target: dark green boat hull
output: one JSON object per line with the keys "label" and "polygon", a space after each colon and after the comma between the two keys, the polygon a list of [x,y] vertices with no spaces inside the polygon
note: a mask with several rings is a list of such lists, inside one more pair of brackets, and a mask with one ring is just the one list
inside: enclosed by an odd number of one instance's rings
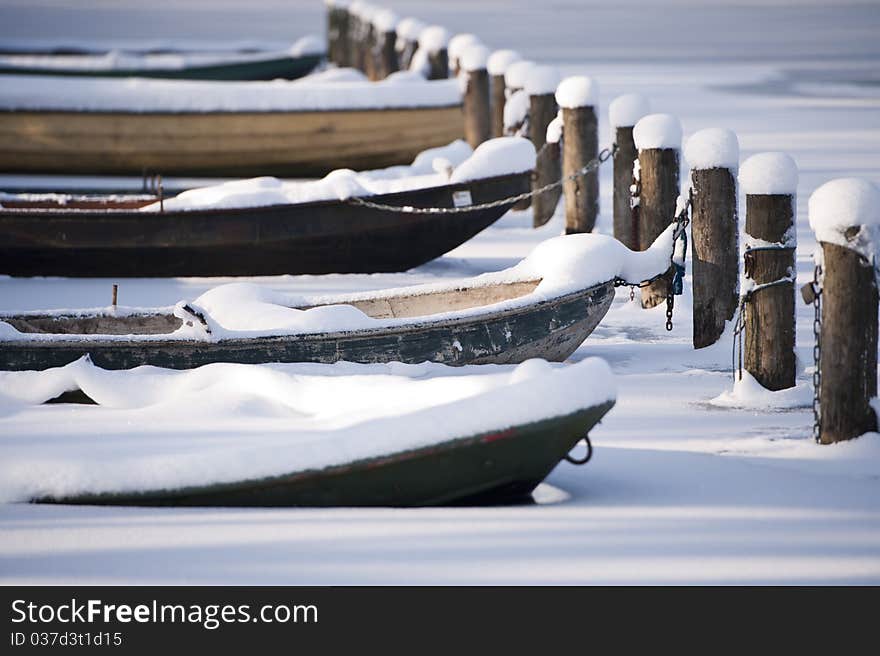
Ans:
{"label": "dark green boat hull", "polygon": [[116,78],[129,77],[229,81],[249,81],[270,80],[278,78],[289,79],[298,79],[313,71],[324,60],[324,55],[317,54],[298,57],[282,57],[264,60],[235,62],[214,65],[185,67],[180,69],[74,69],[14,66],[0,66],[0,75],[45,75],[71,77],[109,77]]}
{"label": "dark green boat hull", "polygon": [[610,401],[569,415],[445,442],[427,447],[325,469],[233,483],[136,493],[104,494],[34,499],[41,503],[148,506],[307,507],[430,506],[469,503],[506,503],[527,499],[533,490],[614,405]]}

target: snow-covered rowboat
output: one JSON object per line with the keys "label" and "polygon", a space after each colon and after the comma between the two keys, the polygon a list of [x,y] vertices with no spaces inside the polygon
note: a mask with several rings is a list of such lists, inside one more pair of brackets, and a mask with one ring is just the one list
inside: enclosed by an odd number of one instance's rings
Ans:
{"label": "snow-covered rowboat", "polygon": [[[423,506],[444,504],[506,502],[524,499],[614,405],[614,380],[605,362],[592,358],[563,368],[532,360],[514,369],[469,371],[452,377],[439,366],[321,366],[254,367],[219,365],[181,373],[147,368],[128,372],[105,372],[82,360],[59,371],[0,373],[0,397],[4,408],[24,421],[0,438],[0,500],[130,505],[245,506]],[[37,405],[60,389],[87,389],[99,406],[67,406],[63,426],[51,420],[60,408]],[[541,401],[534,403],[535,390],[540,390]]]}
{"label": "snow-covered rowboat", "polygon": [[145,170],[166,175],[321,175],[338,168],[372,169],[407,162],[426,147],[440,146],[463,136],[461,93],[457,80],[427,81],[415,74],[399,73],[379,82],[335,81],[336,71],[327,71],[332,75],[293,81],[241,82],[82,78],[0,75],[0,171],[57,173],[142,174]]}
{"label": "snow-covered rowboat", "polygon": [[252,284],[238,283],[213,288],[194,301],[162,309],[116,308],[38,312],[0,315],[0,370],[38,370],[65,365],[88,353],[96,365],[110,369],[125,369],[147,364],[178,369],[191,368],[214,362],[254,363],[277,362],[437,362],[456,365],[475,363],[515,363],[538,357],[555,361],[564,360],[585,340],[608,311],[614,296],[614,281],[619,278],[638,282],[669,269],[673,229],[671,225],[646,252],[634,253],[609,236],[591,234],[562,236],[544,242],[516,267],[466,280],[333,297],[293,298]]}
{"label": "snow-covered rowboat", "polygon": [[324,59],[323,43],[315,36],[301,38],[287,50],[271,51],[212,52],[163,50],[158,52],[118,51],[91,52],[77,51],[57,51],[0,53],[0,75],[40,75],[106,77],[133,77],[234,81],[253,80],[296,79],[305,76],[315,69]]}
{"label": "snow-covered rowboat", "polygon": [[[474,152],[462,141],[422,153],[411,166],[364,172],[337,171],[317,182],[285,183],[273,178],[247,180],[194,190],[158,202],[154,197],[39,195],[0,195],[0,273],[19,276],[50,275],[87,277],[104,276],[186,276],[302,274],[403,271],[434,259],[465,242],[498,219],[510,208],[510,203],[468,211],[469,206],[500,200],[528,191],[535,150],[527,140],[506,138],[487,142]],[[455,214],[415,214],[351,204],[351,196],[388,206],[459,208]]]}

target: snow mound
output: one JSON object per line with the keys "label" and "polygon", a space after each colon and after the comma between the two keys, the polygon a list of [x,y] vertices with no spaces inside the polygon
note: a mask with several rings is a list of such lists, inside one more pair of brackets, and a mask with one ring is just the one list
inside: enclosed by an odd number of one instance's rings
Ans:
{"label": "snow mound", "polygon": [[513,62],[509,65],[504,74],[505,78],[505,85],[507,89],[523,89],[532,69],[537,66],[534,62],[523,60]]}
{"label": "snow mound", "polygon": [[639,93],[623,94],[615,98],[611,103],[609,107],[609,114],[611,126],[615,128],[620,127],[634,127],[639,120],[650,113],[650,105],[648,99]]}
{"label": "snow mound", "polygon": [[519,53],[510,49],[495,50],[490,56],[487,62],[487,69],[490,75],[497,76],[504,76],[508,68],[514,63],[522,59]]}
{"label": "snow mound", "polygon": [[787,154],[780,152],[767,152],[754,155],[745,160],[740,170],[738,178],[740,185],[745,193],[751,195],[793,195],[797,193],[798,177],[798,168],[794,160]]}
{"label": "snow mound", "polygon": [[381,33],[386,33],[395,31],[399,23],[399,18],[394,12],[388,9],[383,9],[376,12],[372,17],[372,23],[376,30]]}
{"label": "snow mound", "polygon": [[455,169],[450,177],[450,183],[455,183],[516,172],[528,171],[534,169],[535,163],[535,150],[531,141],[520,137],[499,137],[480,144],[470,157]]}
{"label": "snow mound", "polygon": [[854,250],[870,260],[880,254],[880,187],[870,181],[860,178],[840,178],[826,183],[820,187],[810,196],[808,208],[810,226],[814,232],[817,241],[835,244]]}
{"label": "snow mound", "polygon": [[739,146],[736,134],[732,130],[721,128],[707,128],[694,133],[688,140],[685,146],[685,157],[690,168],[696,170],[706,170],[714,168],[724,168],[736,172],[739,164]]}
{"label": "snow mound", "polygon": [[[534,164],[515,171],[509,168],[521,164],[521,147],[504,142],[493,147],[493,140],[482,144],[501,157],[498,161],[488,162],[482,154],[476,161],[459,171],[476,153],[461,139],[446,146],[429,149],[419,154],[410,166],[396,166],[358,173],[347,169],[335,170],[320,180],[303,182],[285,182],[273,177],[263,177],[233,181],[186,191],[163,201],[165,211],[252,207],[303,203],[331,200],[342,200],[355,196],[366,196],[440,186],[450,183],[448,168],[458,175],[457,181],[468,181],[479,175],[481,165],[492,171],[504,170],[502,174],[530,170]],[[161,209],[160,203],[153,203],[140,209],[146,212],[155,212]],[[497,174],[489,173],[486,177]]]}
{"label": "snow mound", "polygon": [[49,79],[43,76],[0,75],[0,110],[47,111],[200,113],[213,112],[317,111],[448,106],[461,103],[461,91],[456,80],[426,80],[414,77],[409,78],[405,86],[396,81],[385,80],[377,82],[349,81],[334,81],[319,77],[293,81],[229,82],[127,78],[119,79],[78,77]]}
{"label": "snow mound", "polygon": [[708,402],[712,405],[720,407],[754,410],[774,410],[811,407],[813,399],[813,390],[810,382],[800,382],[793,388],[777,391],[771,391],[765,388],[747,371],[743,370],[741,380],[737,378],[731,391],[726,391]]}
{"label": "snow mound", "polygon": [[289,50],[290,56],[298,57],[310,55],[323,54],[326,50],[326,44],[324,40],[315,35],[307,35],[295,41]]}
{"label": "snow mound", "polygon": [[462,53],[459,59],[460,67],[467,72],[486,69],[490,52],[488,48],[478,43],[470,45],[463,49]]}
{"label": "snow mound", "polygon": [[568,108],[595,107],[598,103],[598,84],[591,78],[584,76],[571,76],[564,79],[558,86],[555,93],[556,103],[563,108]]}
{"label": "snow mound", "polygon": [[[367,365],[341,364],[256,365],[214,364],[183,372],[144,366],[128,371],[103,371],[84,359],[61,368],[37,372],[0,372],[0,404],[6,412],[22,418],[21,429],[0,433],[0,502],[24,502],[36,497],[108,492],[156,491],[289,474],[394,454],[443,442],[567,415],[616,399],[614,379],[607,364],[596,357],[563,367],[530,360],[518,366],[473,366],[454,369],[443,365]],[[66,407],[64,422],[56,422],[58,406],[33,406],[66,389],[81,389],[100,405]],[[536,384],[542,393],[541,403],[534,403]]]}
{"label": "snow mound", "polygon": [[525,89],[528,95],[544,95],[553,94],[559,84],[560,77],[557,69],[549,66],[533,66],[528,72],[525,82]]}
{"label": "snow mound", "polygon": [[413,17],[407,17],[402,19],[401,19],[397,25],[396,31],[399,38],[410,41],[418,41],[419,36],[426,26],[423,22]]}
{"label": "snow mound", "polygon": [[433,25],[425,28],[419,33],[419,46],[428,52],[434,54],[447,47],[449,39],[448,31],[442,26]]}
{"label": "snow mound", "polygon": [[633,134],[635,145],[638,150],[655,149],[677,149],[681,146],[682,134],[681,122],[675,117],[668,114],[651,114],[639,120],[634,127]]}

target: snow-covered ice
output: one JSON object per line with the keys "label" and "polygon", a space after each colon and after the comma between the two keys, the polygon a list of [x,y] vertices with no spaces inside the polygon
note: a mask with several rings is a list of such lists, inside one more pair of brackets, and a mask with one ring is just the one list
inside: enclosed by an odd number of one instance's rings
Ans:
{"label": "snow-covered ice", "polygon": [[[689,277],[684,296],[676,298],[674,331],[666,333],[664,308],[642,311],[623,288],[608,315],[571,360],[599,355],[609,363],[617,379],[618,404],[591,434],[596,454],[585,468],[562,463],[538,491],[536,506],[506,508],[227,510],[41,507],[12,504],[0,507],[0,577],[4,583],[237,583],[241,584],[666,583],[880,583],[880,435],[868,435],[849,443],[821,447],[811,441],[812,411],[795,403],[785,411],[745,405],[721,408],[710,401],[733,388],[730,339],[696,353],[691,346]],[[737,133],[743,161],[759,152],[786,151],[797,163],[797,284],[812,280],[815,240],[808,224],[808,198],[822,184],[840,176],[880,181],[880,89],[874,83],[880,51],[880,14],[872,3],[755,3],[750,0],[610,3],[600,0],[545,6],[518,0],[505,4],[503,21],[498,20],[498,3],[397,1],[392,8],[460,32],[473,31],[494,48],[514,47],[526,58],[558,67],[562,75],[588,75],[601,85],[603,99],[637,91],[650,100],[651,110],[679,116],[687,137],[702,128],[727,127]],[[21,46],[23,21],[32,26],[27,42],[119,45],[123,39],[190,45],[213,38],[225,48],[252,37],[260,47],[285,47],[292,24],[320,25],[325,8],[319,3],[236,3],[168,3],[162,15],[198,17],[199,32],[182,32],[183,21],[155,23],[141,1],[117,0],[112,11],[96,0],[53,5],[53,21],[45,21],[38,3],[18,2],[0,6],[0,41]],[[514,212],[450,254],[406,274],[281,276],[246,281],[295,294],[346,294],[418,283],[434,283],[511,267],[541,241],[559,235],[564,225],[561,204],[550,223],[534,231],[530,212]],[[108,304],[111,283],[120,282],[120,300],[130,305],[166,306],[235,279],[85,280],[0,278],[0,310]],[[798,384],[809,385],[812,357],[812,307],[797,303]],[[601,167],[599,232],[611,232],[611,166]],[[600,147],[610,145],[613,131],[605,101],[598,106]],[[59,427],[73,408],[53,405]],[[669,39],[685,25],[700,25],[684,39]],[[631,39],[621,44],[618,25],[627,25]],[[132,11],[143,20],[118,20]],[[760,11],[762,29],[755,30],[755,11]],[[11,419],[1,410],[0,426]],[[115,19],[111,38],[105,26]]]}

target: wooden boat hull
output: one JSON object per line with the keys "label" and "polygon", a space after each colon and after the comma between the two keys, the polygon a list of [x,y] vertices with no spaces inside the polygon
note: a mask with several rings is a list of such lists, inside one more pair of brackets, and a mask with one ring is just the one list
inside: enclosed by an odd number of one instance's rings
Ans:
{"label": "wooden boat hull", "polygon": [[189,66],[177,69],[145,68],[130,69],[66,68],[53,68],[34,66],[16,66],[12,65],[0,66],[0,75],[38,75],[86,77],[109,77],[113,78],[130,77],[227,81],[254,81],[278,79],[297,79],[306,75],[315,69],[324,59],[324,55],[316,54],[299,57],[284,57],[198,66]]}
{"label": "wooden boat hull", "polygon": [[[90,210],[56,211],[0,209],[0,273],[21,276],[49,275],[82,277],[123,276],[227,276],[250,275],[396,272],[421,265],[460,245],[499,219],[511,206],[449,214],[411,214],[360,207],[336,200],[295,205],[200,211],[154,212]],[[474,204],[506,198],[529,190],[529,172],[439,187],[377,196],[370,200],[396,206],[453,207],[452,194],[468,190]]]}
{"label": "wooden boat hull", "polygon": [[[606,282],[580,291],[515,308],[411,325],[349,332],[223,340],[212,342],[190,340],[144,339],[117,340],[83,337],[67,340],[19,340],[0,342],[0,370],[39,370],[66,365],[87,354],[97,366],[107,369],[127,369],[142,365],[187,369],[214,362],[248,363],[285,362],[333,363],[341,360],[365,363],[390,362],[418,363],[428,361],[455,365],[491,363],[517,363],[537,357],[552,361],[562,361],[572,354],[605,316],[614,298],[614,283]],[[0,317],[20,330],[28,331],[27,323],[36,318]],[[47,332],[54,332],[45,320],[40,320]]]}
{"label": "wooden boat hull", "polygon": [[166,175],[211,175],[242,176],[265,175],[318,176],[339,168],[366,170],[407,163],[426,148],[444,145],[463,137],[462,105],[444,107],[395,109],[242,113],[182,113],[60,112],[40,111],[0,112],[0,171],[21,173],[114,174],[141,175],[145,170]]}
{"label": "wooden boat hull", "polygon": [[610,401],[569,415],[445,442],[428,447],[324,469],[261,479],[172,490],[147,491],[139,493],[100,494],[55,498],[42,498],[34,501],[52,503],[163,506],[426,506],[464,503],[502,503],[525,499],[563,458],[601,419],[614,404]]}

